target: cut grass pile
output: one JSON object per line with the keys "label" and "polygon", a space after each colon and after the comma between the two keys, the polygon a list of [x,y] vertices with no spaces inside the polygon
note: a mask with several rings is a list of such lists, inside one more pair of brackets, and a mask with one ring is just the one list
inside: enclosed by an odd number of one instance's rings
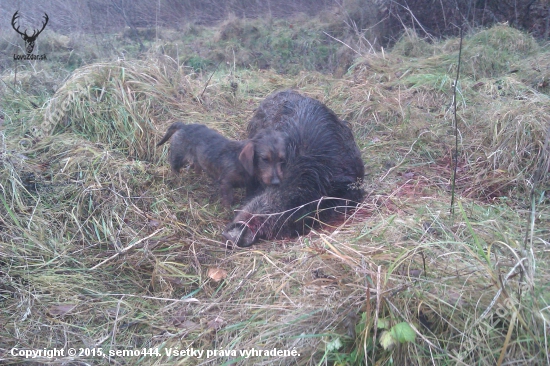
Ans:
{"label": "cut grass pile", "polygon": [[[461,364],[548,363],[549,302],[549,216],[547,175],[536,188],[536,214],[533,229],[527,232],[530,207],[527,203],[536,168],[548,163],[548,89],[538,82],[548,74],[548,52],[511,28],[496,27],[465,38],[464,55],[493,52],[483,40],[506,36],[511,44],[499,57],[509,57],[511,67],[491,68],[466,56],[459,91],[460,164],[458,174],[459,201],[454,219],[449,217],[452,138],[451,84],[456,71],[457,39],[429,45],[411,35],[397,44],[395,51],[366,55],[342,80],[309,71],[290,77],[270,72],[221,67],[212,76],[191,71],[169,57],[149,54],[145,59],[95,63],[75,70],[42,107],[32,107],[36,97],[2,85],[4,119],[0,139],[0,361],[23,362],[11,349],[100,348],[104,351],[158,348],[160,356],[110,357],[119,364],[289,364],[308,365],[331,364]],[[300,238],[260,243],[247,250],[225,250],[220,233],[233,214],[221,207],[216,187],[206,178],[186,171],[174,178],[165,160],[167,148],[154,148],[171,122],[204,123],[231,138],[242,138],[253,110],[268,93],[290,87],[322,101],[351,123],[367,169],[364,204],[342,222],[328,224]],[[57,361],[42,357],[35,360],[45,363],[82,361],[99,365],[106,360],[94,355],[64,356]],[[247,356],[239,352],[255,350],[295,350],[293,357]],[[167,355],[173,350],[204,350],[203,357]],[[500,58],[493,65],[507,65]],[[534,77],[532,66],[541,70]]]}

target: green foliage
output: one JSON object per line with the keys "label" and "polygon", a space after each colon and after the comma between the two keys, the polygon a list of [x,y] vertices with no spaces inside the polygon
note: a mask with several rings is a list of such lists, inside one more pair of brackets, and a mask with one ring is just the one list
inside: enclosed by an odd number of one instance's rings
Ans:
{"label": "green foliage", "polygon": [[199,56],[195,55],[194,55],[190,57],[185,61],[185,65],[189,66],[190,67],[196,72],[198,72],[209,69],[209,67],[213,65],[213,63],[211,60],[205,59]]}
{"label": "green foliage", "polygon": [[166,49],[174,49],[173,42],[179,42],[179,56],[184,58],[186,65],[193,67],[196,71],[201,70],[212,70],[219,61],[244,68],[262,69],[271,68],[282,74],[296,74],[301,70],[315,70],[323,72],[333,72],[336,65],[334,59],[337,49],[341,46],[335,41],[329,39],[320,31],[323,27],[310,21],[266,20],[252,20],[231,18],[222,24],[213,36],[211,29],[205,28],[198,29],[196,36],[173,40],[162,47]]}
{"label": "green foliage", "polygon": [[396,342],[401,343],[414,342],[416,334],[409,324],[406,322],[403,322],[396,324],[387,331],[383,332],[380,337],[380,343],[382,347],[386,350],[390,349],[395,346]]}

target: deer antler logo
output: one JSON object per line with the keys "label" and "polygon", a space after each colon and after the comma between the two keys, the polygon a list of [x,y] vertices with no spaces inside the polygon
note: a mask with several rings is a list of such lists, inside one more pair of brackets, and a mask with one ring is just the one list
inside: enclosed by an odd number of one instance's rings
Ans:
{"label": "deer antler logo", "polygon": [[47,25],[49,18],[47,14],[44,15],[45,21],[42,26],[41,30],[34,30],[32,35],[28,35],[26,28],[24,32],[19,31],[19,26],[16,27],[16,22],[19,17],[18,10],[13,15],[11,23],[14,30],[19,34],[20,34],[24,41],[25,41],[27,54],[30,55],[34,48],[35,42],[37,38]]}

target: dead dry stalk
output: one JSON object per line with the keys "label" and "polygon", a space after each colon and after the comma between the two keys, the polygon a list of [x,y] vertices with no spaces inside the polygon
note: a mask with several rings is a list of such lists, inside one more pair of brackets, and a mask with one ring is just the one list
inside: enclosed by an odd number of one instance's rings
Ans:
{"label": "dead dry stalk", "polygon": [[450,210],[451,218],[454,218],[454,208],[455,194],[456,180],[458,160],[458,130],[457,107],[457,87],[460,74],[461,56],[462,51],[463,31],[463,26],[460,29],[460,39],[458,60],[457,67],[457,72],[453,87],[453,103],[454,123],[455,145],[455,150],[453,158],[452,188],[451,189],[451,199]]}

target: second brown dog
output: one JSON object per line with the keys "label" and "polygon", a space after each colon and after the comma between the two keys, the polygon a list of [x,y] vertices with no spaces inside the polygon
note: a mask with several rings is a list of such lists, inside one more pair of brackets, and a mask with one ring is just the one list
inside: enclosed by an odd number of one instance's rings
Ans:
{"label": "second brown dog", "polygon": [[168,159],[173,171],[177,173],[187,164],[191,165],[197,173],[203,171],[220,186],[221,200],[224,206],[229,207],[233,202],[233,188],[246,187],[246,198],[251,198],[261,186],[279,184],[282,177],[282,171],[281,162],[284,161],[285,149],[284,135],[276,130],[268,137],[262,139],[263,144],[258,144],[256,139],[239,141],[227,139],[216,131],[200,124],[184,124],[180,122],[176,122],[169,127],[164,137],[156,146],[160,146],[170,139],[171,145]]}

